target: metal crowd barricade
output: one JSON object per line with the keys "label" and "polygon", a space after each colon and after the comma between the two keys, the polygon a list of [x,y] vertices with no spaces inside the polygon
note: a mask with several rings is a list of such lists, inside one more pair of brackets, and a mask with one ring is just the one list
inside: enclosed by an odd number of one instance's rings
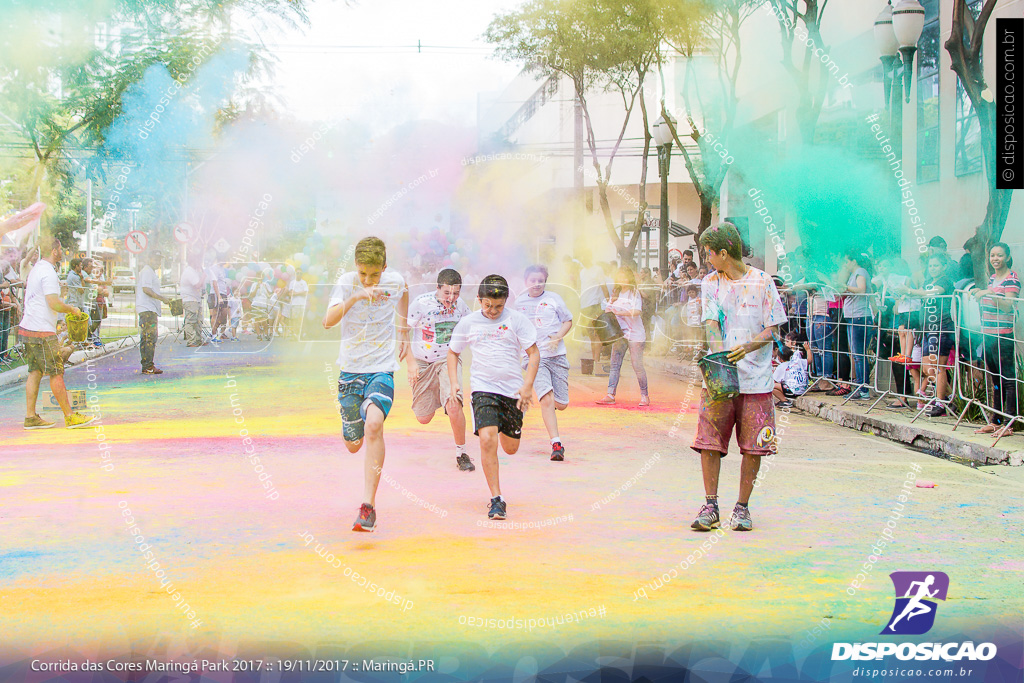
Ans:
{"label": "metal crowd barricade", "polygon": [[[973,405],[978,405],[984,414],[988,413],[999,416],[1007,421],[1005,435],[1002,426],[997,427],[993,448],[1003,436],[1012,434],[1013,424],[1020,420],[1019,397],[1024,390],[1022,342],[1024,336],[1019,328],[1021,305],[1024,299],[1007,297],[1002,301],[994,297],[982,297],[979,303],[971,290],[958,292],[961,299],[956,319],[958,342],[965,342],[966,347],[964,355],[968,360],[967,364],[958,361],[958,375],[960,374],[959,365],[968,365],[971,380],[980,379],[984,398],[979,399],[977,381],[960,382],[958,396],[966,403],[953,428],[957,429]],[[1011,314],[1012,334],[989,332],[993,325],[986,325],[980,311],[981,302],[997,305],[1005,303],[1007,314]],[[968,383],[971,387],[970,396],[965,390]]]}
{"label": "metal crowd barricade", "polygon": [[[871,388],[873,383],[870,377],[877,365],[875,358],[874,337],[877,332],[877,324],[879,309],[879,293],[868,292],[859,294],[851,293],[842,293],[843,305],[837,324],[837,345],[839,361],[847,355],[850,365],[850,376],[848,382],[852,389],[840,405],[845,405],[862,391]],[[845,314],[846,304],[850,299],[864,301],[868,307],[868,315],[847,318]],[[857,381],[857,363],[862,366],[861,381]],[[847,351],[841,351],[842,341],[847,339]],[[840,372],[837,364],[837,378]]]}
{"label": "metal crowd barricade", "polygon": [[[20,286],[3,290],[9,293],[11,307],[0,313],[0,370],[5,369],[15,364],[20,357],[23,349],[23,345],[18,337],[17,329],[24,310],[24,288]],[[0,307],[5,305],[0,301]]]}
{"label": "metal crowd barricade", "polygon": [[[948,405],[950,398],[955,395],[958,385],[959,336],[955,322],[957,295],[953,293],[931,297],[912,297],[920,301],[920,307],[901,314],[895,310],[899,302],[893,301],[893,315],[885,315],[888,300],[887,288],[882,291],[881,299],[883,310],[878,318],[878,336],[876,346],[876,359],[874,389],[881,396],[869,407],[867,413],[888,397],[897,397],[908,402],[924,400],[924,405],[918,409],[911,422],[915,422],[922,414],[937,403]],[[911,363],[899,362],[890,359],[902,354],[901,326],[903,335],[910,337],[911,361],[915,347],[920,346],[922,354],[919,372],[924,373],[926,364],[933,367],[933,381],[927,384],[931,389],[929,393],[920,394],[907,384],[914,381],[910,368]],[[948,387],[947,399],[940,397],[937,390],[940,373],[953,371],[953,378]],[[949,306],[953,324],[951,328],[945,330],[940,313],[944,306]],[[938,354],[941,349],[943,340],[951,341],[953,358],[952,362]],[[933,342],[937,345],[934,364],[930,361],[929,346]],[[889,370],[883,384],[883,367]],[[927,382],[922,374],[921,383]],[[901,392],[899,384],[904,384]],[[891,355],[885,349],[891,349]]]}

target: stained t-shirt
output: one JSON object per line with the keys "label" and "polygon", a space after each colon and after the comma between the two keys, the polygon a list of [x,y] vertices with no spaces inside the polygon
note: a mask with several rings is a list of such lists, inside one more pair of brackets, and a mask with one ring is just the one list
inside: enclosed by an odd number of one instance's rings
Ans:
{"label": "stained t-shirt", "polygon": [[408,322],[413,331],[412,342],[412,352],[414,357],[425,362],[432,363],[446,358],[452,333],[460,320],[471,312],[467,304],[461,299],[457,299],[452,306],[446,306],[438,300],[434,292],[427,292],[419,296],[409,305]]}

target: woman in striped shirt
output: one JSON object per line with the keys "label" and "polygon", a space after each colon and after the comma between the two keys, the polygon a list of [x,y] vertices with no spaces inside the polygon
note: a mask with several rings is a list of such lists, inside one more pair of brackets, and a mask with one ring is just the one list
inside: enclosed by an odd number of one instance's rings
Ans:
{"label": "woman in striped shirt", "polygon": [[[1009,247],[1004,243],[996,243],[990,249],[989,258],[994,273],[990,278],[987,289],[973,291],[974,296],[981,299],[982,329],[985,341],[985,362],[992,379],[994,391],[993,408],[1014,417],[1018,412],[1017,384],[1014,349],[1014,329],[1016,300],[1020,296],[1021,284],[1017,274],[1011,270],[1012,258]],[[975,433],[991,433],[996,431],[996,424],[1002,421],[1002,416],[994,414],[988,418],[992,421]],[[1000,429],[996,436],[1009,435],[1008,423]]]}

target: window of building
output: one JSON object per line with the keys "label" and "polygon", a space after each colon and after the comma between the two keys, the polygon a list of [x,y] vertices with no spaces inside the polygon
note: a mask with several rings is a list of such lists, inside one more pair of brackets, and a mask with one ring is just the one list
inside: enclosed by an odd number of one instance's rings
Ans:
{"label": "window of building", "polygon": [[940,42],[939,23],[939,0],[923,0],[922,4],[925,9],[925,23],[919,43],[918,57],[917,120],[917,183],[939,180],[939,75],[938,71]]}
{"label": "window of building", "polygon": [[[954,171],[956,176],[961,176],[979,172],[982,168],[982,147],[980,126],[976,112],[959,77],[957,77],[957,93],[955,105],[955,156]],[[968,3],[968,8],[974,17],[978,17],[982,7],[982,0],[976,0]]]}

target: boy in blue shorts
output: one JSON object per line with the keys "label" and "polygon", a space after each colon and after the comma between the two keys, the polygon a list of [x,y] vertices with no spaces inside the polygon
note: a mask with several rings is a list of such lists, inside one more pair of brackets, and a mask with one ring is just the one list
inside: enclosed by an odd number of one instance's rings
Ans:
{"label": "boy in blue shorts", "polygon": [[356,271],[343,274],[335,286],[323,324],[327,330],[341,322],[342,334],[338,364],[340,369],[338,397],[343,425],[343,437],[348,451],[355,454],[366,440],[364,475],[364,499],[352,531],[372,532],[376,526],[375,499],[385,456],[383,424],[392,405],[394,394],[394,373],[408,352],[406,321],[408,306],[408,289],[401,275],[386,268],[386,245],[378,237],[367,237],[357,243],[354,253]]}
{"label": "boy in blue shorts", "polygon": [[[471,369],[471,397],[476,435],[480,438],[482,467],[491,493],[488,517],[493,520],[506,520],[507,507],[500,490],[497,450],[499,443],[507,454],[516,454],[520,443],[523,413],[530,405],[541,356],[536,345],[537,332],[532,322],[523,314],[505,306],[510,291],[507,282],[501,275],[487,275],[478,287],[478,299],[481,309],[463,317],[453,331],[448,350],[447,363],[450,386],[454,388],[448,399],[448,414],[461,409],[461,385],[458,373],[460,355],[467,347],[473,350]],[[529,357],[524,380],[521,358],[524,353]]]}

